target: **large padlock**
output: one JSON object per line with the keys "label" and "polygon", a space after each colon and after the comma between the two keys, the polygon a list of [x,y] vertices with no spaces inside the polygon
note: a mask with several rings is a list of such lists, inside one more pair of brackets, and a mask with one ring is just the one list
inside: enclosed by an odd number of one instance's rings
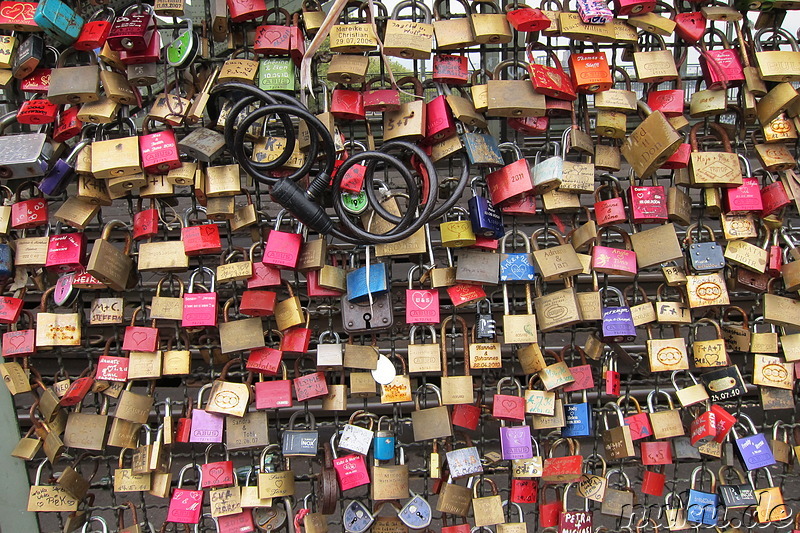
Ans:
{"label": "large padlock", "polygon": [[[762,28],[754,35],[753,40],[756,50],[755,56],[761,79],[765,81],[778,82],[788,82],[800,80],[800,73],[796,70],[800,63],[800,51],[796,39],[784,28]],[[787,41],[791,47],[791,51],[782,51],[776,46],[771,50],[764,50],[764,37],[771,33],[774,38],[779,36]]]}
{"label": "large padlock", "polygon": [[122,15],[116,18],[113,23],[107,38],[107,43],[110,49],[121,52],[140,52],[146,50],[157,32],[153,13],[152,6],[141,6],[137,4],[127,7]]}
{"label": "large padlock", "polygon": [[[430,9],[422,2],[415,0],[406,0],[397,4],[391,14],[386,24],[385,36],[383,42],[383,48],[385,53],[390,56],[400,57],[406,59],[415,59],[426,60],[430,58],[434,28],[431,22],[432,15]],[[422,21],[400,20],[399,15],[402,10],[411,7],[412,13],[419,10],[422,15]]]}

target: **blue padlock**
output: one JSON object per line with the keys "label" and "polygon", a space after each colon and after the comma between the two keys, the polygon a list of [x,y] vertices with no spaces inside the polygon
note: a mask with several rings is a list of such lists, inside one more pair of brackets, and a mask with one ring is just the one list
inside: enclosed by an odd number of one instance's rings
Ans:
{"label": "blue padlock", "polygon": [[[734,436],[738,453],[743,464],[748,471],[770,466],[776,464],[776,461],[766,437],[763,433],[758,432],[752,419],[744,414],[739,414],[737,423],[731,430]],[[740,439],[735,427],[741,423],[746,423],[746,427],[752,432],[752,435],[746,435]]]}
{"label": "blue padlock", "polygon": [[[500,244],[500,282],[529,282],[534,280],[536,273],[532,256],[530,252],[530,242],[526,235],[519,230],[511,230],[502,237]],[[510,237],[514,241],[517,237],[521,237],[524,244],[525,253],[505,253],[508,238]]]}
{"label": "blue padlock", "polygon": [[77,38],[84,24],[84,19],[74,11],[71,7],[61,0],[42,0],[38,4],[34,14],[34,20],[39,27],[48,35],[62,44],[69,45],[73,43]]}
{"label": "blue padlock", "polygon": [[381,429],[381,424],[385,421],[389,422],[389,417],[385,416],[380,416],[378,423],[378,427],[373,440],[373,453],[374,459],[386,461],[395,459],[395,437],[394,432],[390,429]]}
{"label": "blue padlock", "polygon": [[400,519],[408,528],[416,530],[423,529],[430,525],[432,517],[432,511],[428,502],[418,494],[411,492],[413,497],[403,507],[397,514]]}
{"label": "blue padlock", "polygon": [[473,232],[478,235],[494,239],[499,239],[503,236],[504,230],[502,215],[485,195],[478,195],[478,186],[485,185],[483,181],[476,183],[483,178],[476,177],[471,180],[471,187],[473,195],[468,201],[468,209]]}
{"label": "blue padlock", "polygon": [[75,146],[66,159],[58,159],[50,169],[38,185],[39,190],[46,195],[53,196],[60,195],[66,188],[74,174],[76,161],[82,149],[90,143],[90,139],[81,139]]}
{"label": "blue padlock", "polygon": [[13,262],[13,256],[11,248],[8,243],[0,243],[0,281],[15,277],[15,270]]}
{"label": "blue padlock", "polygon": [[[601,339],[606,342],[631,342],[635,340],[637,335],[630,308],[626,305],[624,297],[621,291],[614,287],[608,286],[600,291],[603,298],[602,325],[601,332]],[[606,306],[603,291],[610,291],[616,295],[620,306]]]}
{"label": "blue padlock", "polygon": [[343,525],[345,530],[349,533],[363,533],[368,530],[374,521],[374,517],[367,507],[357,500],[352,500],[347,506],[343,513]]}
{"label": "blue padlock", "polygon": [[371,264],[367,266],[356,269],[348,273],[346,277],[347,291],[347,300],[351,302],[360,303],[369,301],[369,295],[371,294],[373,298],[381,296],[389,292],[389,285],[388,264],[379,262]]}
{"label": "blue padlock", "polygon": [[[687,510],[687,521],[694,523],[700,523],[705,525],[716,526],[718,521],[718,512],[719,498],[715,491],[715,476],[711,470],[702,466],[698,466],[692,471]],[[711,478],[711,492],[705,492],[695,488],[697,475],[702,472],[706,472]]]}
{"label": "blue padlock", "polygon": [[587,393],[585,389],[581,391],[582,397],[582,402],[574,404],[564,404],[564,417],[565,425],[561,430],[562,437],[568,437],[572,438],[592,436],[594,431],[591,406],[588,402]]}

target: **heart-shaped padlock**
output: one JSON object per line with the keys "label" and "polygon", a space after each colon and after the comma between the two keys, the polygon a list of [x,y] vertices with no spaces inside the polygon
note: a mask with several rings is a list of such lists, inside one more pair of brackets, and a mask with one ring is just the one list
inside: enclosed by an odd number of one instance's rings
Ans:
{"label": "heart-shaped padlock", "polygon": [[429,503],[419,495],[412,492],[413,498],[407,502],[403,508],[399,511],[398,516],[403,523],[411,529],[422,529],[427,527],[431,523],[432,513]]}
{"label": "heart-shaped padlock", "polygon": [[175,68],[184,68],[191,64],[196,59],[199,49],[199,40],[193,29],[191,18],[180,18],[179,20],[187,22],[189,28],[182,31],[179,36],[170,43],[166,48],[166,58],[169,65]]}
{"label": "heart-shaped padlock", "polygon": [[363,533],[371,526],[374,521],[374,517],[366,507],[360,501],[352,500],[345,509],[343,515],[343,524],[346,531],[350,533]]}

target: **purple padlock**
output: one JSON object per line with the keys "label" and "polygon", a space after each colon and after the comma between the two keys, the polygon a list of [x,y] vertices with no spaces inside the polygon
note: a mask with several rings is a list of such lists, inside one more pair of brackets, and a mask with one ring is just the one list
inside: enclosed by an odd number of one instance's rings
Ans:
{"label": "purple padlock", "polygon": [[[760,468],[766,467],[777,464],[765,434],[758,432],[752,419],[743,414],[739,414],[737,423],[732,430],[741,460],[747,470],[750,471]],[[739,438],[735,427],[741,423],[745,425],[753,434]]]}
{"label": "purple padlock", "polygon": [[202,398],[203,394],[206,390],[211,391],[212,384],[206,384],[198,390],[197,407],[191,411],[191,431],[189,441],[193,443],[221,443],[223,438],[223,433],[224,415],[208,412],[200,408],[202,405]]}
{"label": "purple padlock", "polygon": [[81,139],[75,146],[66,159],[58,159],[46,174],[38,185],[39,190],[44,194],[50,196],[57,196],[64,192],[75,170],[75,165],[78,156],[82,149],[90,143],[90,139]]}
{"label": "purple padlock", "polygon": [[533,450],[530,426],[524,425],[518,426],[500,427],[501,454],[503,460],[529,459],[533,457]]}

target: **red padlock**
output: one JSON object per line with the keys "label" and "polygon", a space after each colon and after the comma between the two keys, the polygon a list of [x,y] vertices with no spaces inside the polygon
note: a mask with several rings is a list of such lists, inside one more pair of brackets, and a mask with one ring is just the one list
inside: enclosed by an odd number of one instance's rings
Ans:
{"label": "red padlock", "polygon": [[366,116],[364,106],[363,92],[356,90],[343,88],[341,85],[337,85],[332,94],[332,98],[330,107],[330,111],[333,116],[342,120],[365,120]]}
{"label": "red padlock", "polygon": [[[604,390],[607,395],[616,397],[620,396],[621,390],[621,376],[617,369],[616,359],[613,357],[608,358],[606,363],[607,369],[604,373]],[[633,431],[631,431],[632,437],[633,435]]]}
{"label": "red padlock", "polygon": [[178,419],[174,438],[175,442],[182,443],[189,443],[191,435],[191,418],[193,402],[191,398],[187,398],[186,415]]}
{"label": "red padlock", "polygon": [[[605,226],[627,221],[627,213],[625,207],[624,200],[622,196],[623,192],[618,180],[609,174],[603,174],[600,179],[606,179],[607,183],[600,185],[596,190],[594,194],[595,200],[594,207],[597,224],[601,226]],[[601,199],[604,191],[611,193],[611,197],[606,199]]]}
{"label": "red padlock", "polygon": [[646,494],[658,497],[664,496],[663,495],[666,478],[663,472],[663,466],[658,473],[648,469],[644,469],[642,485],[642,492]]}
{"label": "red padlock", "polygon": [[217,461],[209,462],[209,456],[214,444],[210,444],[205,451],[205,463],[201,465],[202,479],[201,484],[201,488],[214,488],[234,485],[234,478],[233,463],[230,458],[227,448],[224,444],[219,444],[224,448],[225,461]]}
{"label": "red padlock", "polygon": [[0,25],[3,29],[24,32],[32,32],[41,31],[34,18],[38,3],[9,0],[3,0],[0,4]]}
{"label": "red padlock", "polygon": [[714,413],[715,417],[716,431],[715,442],[722,443],[727,437],[731,430],[737,422],[737,418],[730,413],[724,408],[717,404],[711,404],[710,411]]}
{"label": "red padlock", "polygon": [[[623,420],[625,424],[630,428],[631,438],[633,441],[652,436],[653,432],[648,413],[642,411],[641,407],[637,399],[631,395],[618,398],[617,403],[620,405],[633,403],[633,405],[636,410],[634,414],[625,416]],[[625,409],[627,410],[627,404]]]}
{"label": "red padlock", "polygon": [[[559,497],[557,485],[545,484],[541,491],[541,498],[538,503],[539,517],[539,525],[541,528],[554,527],[558,526],[559,517],[563,509],[561,498]],[[552,489],[556,494],[556,498],[552,501],[548,501],[547,497],[548,489]]]}
{"label": "red padlock", "polygon": [[151,118],[144,121],[142,128],[142,134],[139,138],[139,143],[142,166],[143,170],[147,173],[160,175],[167,174],[170,170],[178,168],[182,166],[175,136],[171,126],[167,125],[167,127],[164,131],[150,132],[150,125],[153,121]]}
{"label": "red padlock", "polygon": [[102,48],[106,41],[111,29],[115,16],[115,12],[110,6],[106,5],[94,13],[85,23],[81,29],[77,39],[72,45],[76,50],[85,51],[92,51],[98,48]]}
{"label": "red padlock", "polygon": [[660,168],[673,170],[676,169],[688,168],[691,151],[691,145],[688,143],[681,143],[678,148],[665,162]]}
{"label": "red padlock", "polygon": [[[258,54],[284,56],[288,56],[291,49],[291,17],[287,10],[273,7],[265,11],[261,24],[256,29],[253,47],[254,52]],[[276,18],[274,23],[267,21],[273,13]],[[279,23],[282,16],[283,24]]]}
{"label": "red padlock", "polygon": [[675,32],[678,36],[689,44],[695,44],[699,42],[705,32],[706,26],[706,17],[699,11],[677,13],[673,19],[676,24],[675,28]]}
{"label": "red padlock", "polygon": [[305,273],[307,285],[307,295],[311,298],[336,297],[340,297],[343,293],[342,291],[325,287],[319,286],[319,278],[320,270],[312,270]]}
{"label": "red padlock", "polygon": [[[522,389],[520,383],[512,377],[507,376],[500,379],[497,386],[497,392],[494,396],[492,410],[492,416],[498,420],[511,421],[521,421],[525,420],[525,399],[522,395]],[[509,395],[501,394],[502,387],[505,382],[510,382],[517,388],[517,395]]]}
{"label": "red padlock", "polygon": [[781,275],[783,264],[784,254],[784,250],[778,243],[779,234],[777,230],[771,230],[772,235],[771,238],[771,243],[768,249],[768,258],[765,273],[773,277],[777,277]]}
{"label": "red padlock", "polygon": [[[183,308],[182,327],[217,327],[217,322],[218,306],[217,295],[215,291],[215,276],[213,271],[207,267],[200,267],[194,271],[190,277],[188,292],[183,295]],[[211,281],[210,287],[203,293],[195,292],[195,280],[198,275],[209,274]]]}
{"label": "red padlock", "polygon": [[[245,367],[250,371],[266,375],[276,375],[282,362],[283,353],[279,350],[271,347],[266,347],[251,350]],[[283,336],[280,332],[277,332],[279,336]]]}
{"label": "red padlock", "polygon": [[255,258],[255,250],[262,247],[261,242],[256,242],[251,247],[250,251],[251,261],[253,265],[253,276],[247,280],[247,287],[250,289],[279,286],[282,282],[281,277],[281,271],[273,266],[265,264],[260,260]]}
{"label": "red padlock", "polygon": [[28,93],[41,93],[45,94],[49,91],[50,77],[52,73],[52,68],[37,68],[29,75],[20,81],[20,91]]}
{"label": "red padlock", "polygon": [[144,309],[140,306],[134,310],[131,320],[130,326],[127,326],[124,334],[122,350],[141,352],[155,352],[158,347],[158,330],[155,319],[153,319],[150,327],[135,325],[136,319],[139,313]]}
{"label": "red padlock", "polygon": [[642,464],[646,466],[665,465],[672,464],[673,459],[672,450],[672,444],[668,441],[643,441],[641,444],[641,454]]}
{"label": "red padlock", "polygon": [[470,524],[466,523],[466,517],[461,519],[465,522],[461,524],[457,524],[449,525],[448,520],[448,515],[446,513],[442,513],[442,522],[441,533],[471,533],[471,529]]}
{"label": "red padlock", "polygon": [[249,533],[255,531],[252,510],[248,508],[239,513],[220,516],[216,518],[217,526],[219,530],[219,533]]}
{"label": "red padlock", "polygon": [[85,233],[79,232],[61,233],[61,221],[56,224],[56,234],[49,237],[47,253],[46,268],[51,271],[60,272],[74,272],[86,266],[86,255],[87,241]]}
{"label": "red padlock", "polygon": [[283,331],[283,336],[281,340],[280,349],[283,352],[306,354],[308,351],[311,338],[313,332],[309,327],[310,319],[310,315],[307,310],[303,308],[306,318],[305,326],[294,326]]}
{"label": "red padlock", "polygon": [[231,21],[237,23],[253,20],[265,16],[267,12],[266,2],[263,0],[227,0],[227,5]]}
{"label": "red padlock", "polygon": [[538,499],[538,481],[535,479],[527,479],[513,478],[511,484],[511,491],[510,499],[512,502],[521,504],[526,503],[537,503]]}
{"label": "red padlock", "polygon": [[[701,54],[699,58],[699,63],[708,89],[715,90],[741,86],[745,79],[741,59],[737,50],[730,48],[730,44],[723,32],[716,28],[708,28],[699,42]],[[713,49],[713,36],[718,36],[722,42],[723,49]],[[703,39],[706,35],[710,37],[708,47]]]}
{"label": "red padlock", "polygon": [[716,438],[717,431],[716,424],[716,417],[713,411],[707,410],[703,412],[692,421],[690,427],[690,440],[692,445],[697,447],[708,443]]}
{"label": "red padlock", "polygon": [[433,58],[433,67],[432,78],[434,82],[450,85],[466,85],[470,79],[470,74],[467,57],[463,55],[437,54]]}
{"label": "red padlock", "polygon": [[273,291],[257,290],[247,290],[242,293],[242,298],[240,306],[240,313],[250,316],[272,316],[274,313],[274,309],[277,297],[277,293]]}
{"label": "red padlock", "polygon": [[[363,188],[363,184],[366,173],[366,165],[360,163],[356,163],[346,172],[341,181],[340,187],[346,191],[356,194],[360,193]],[[358,147],[361,151],[367,151],[367,147],[362,142],[350,140],[345,143],[346,148]],[[347,155],[347,150],[343,153]]]}
{"label": "red padlock", "polygon": [[511,117],[507,119],[507,124],[513,129],[522,133],[530,135],[536,135],[547,131],[549,124],[549,119],[548,115],[543,117]]}
{"label": "red padlock", "polygon": [[618,16],[643,15],[654,11],[656,6],[656,0],[614,0],[614,13]]}
{"label": "red padlock", "polygon": [[106,40],[110,49],[121,52],[137,52],[147,50],[158,33],[156,27],[152,6],[145,4],[133,4],[126,8],[122,15],[114,20]]}
{"label": "red padlock", "polygon": [[521,151],[514,143],[503,143],[499,145],[501,150],[508,149],[515,153],[516,160],[500,169],[486,175],[486,181],[493,204],[497,206],[510,199],[531,193],[534,189],[530,166],[528,162],[523,156]]}
{"label": "red padlock", "polygon": [[58,114],[58,106],[45,98],[35,98],[23,101],[18,109],[16,118],[18,123],[23,124],[49,124],[54,122]]}
{"label": "red padlock", "polygon": [[326,396],[329,392],[324,372],[318,371],[314,371],[308,374],[302,374],[300,367],[301,361],[313,358],[308,354],[304,354],[297,358],[294,363],[295,377],[292,381],[294,388],[295,396],[298,401],[305,401]]}
{"label": "red padlock", "polygon": [[375,112],[397,111],[400,107],[400,94],[396,86],[391,86],[388,88],[373,88],[373,86],[379,86],[389,82],[383,82],[380,77],[375,77],[364,83],[364,111]]}
{"label": "red padlock", "polygon": [[32,313],[26,310],[21,310],[20,315],[27,320],[28,329],[18,329],[19,325],[19,320],[15,322],[11,325],[10,331],[4,333],[2,337],[2,355],[7,358],[26,357],[36,352],[35,341],[36,333],[34,327],[34,319]]}
{"label": "red padlock", "polygon": [[[133,65],[155,63],[159,62],[161,55],[161,42],[162,44],[160,33],[156,32],[153,36],[148,46],[144,50],[138,51],[126,51],[124,50],[119,52],[120,60],[124,65]],[[168,88],[166,92],[170,92]]]}
{"label": "red padlock", "polygon": [[185,254],[189,256],[208,255],[213,255],[221,253],[222,248],[219,230],[216,224],[212,223],[201,224],[196,226],[189,226],[190,215],[194,213],[206,213],[206,208],[197,206],[188,210],[184,216],[183,220],[184,226],[181,230],[181,236],[184,247]]}
{"label": "red padlock", "polygon": [[265,264],[284,269],[295,269],[299,258],[300,249],[302,245],[303,239],[301,234],[288,232],[279,231],[286,210],[281,210],[276,217],[275,227],[270,231],[264,246],[264,251],[262,262]]}
{"label": "red padlock", "polygon": [[292,391],[292,381],[288,379],[286,365],[281,361],[280,366],[282,373],[282,379],[278,380],[260,381],[264,378],[260,374],[259,381],[255,383],[255,397],[256,409],[275,409],[293,406]]}
{"label": "red padlock", "polygon": [[502,213],[520,216],[531,215],[535,215],[537,211],[536,202],[536,197],[533,195],[524,195],[507,201],[501,208]]}
{"label": "red padlock", "polygon": [[[526,49],[528,57],[528,67],[530,75],[530,79],[536,92],[560,100],[569,101],[573,101],[577,99],[577,95],[573,81],[570,77],[564,70],[558,58],[552,50],[537,42],[538,43],[529,43]],[[536,62],[532,52],[534,49],[547,52],[548,56],[553,62],[554,66],[544,64],[540,64]]]}
{"label": "red padlock", "polygon": [[[24,302],[24,296],[26,292],[26,288],[24,287],[17,292],[17,296],[0,296],[0,324],[15,324],[19,319]],[[11,278],[3,285],[3,291],[14,282]]]}
{"label": "red padlock", "polygon": [[765,184],[761,190],[761,194],[763,210],[761,214],[764,218],[781,210],[792,202],[782,181],[775,181],[772,173],[765,171]]}
{"label": "red padlock", "polygon": [[[46,225],[48,222],[48,203],[42,196],[37,196],[37,193],[41,195],[33,181],[27,181],[22,183],[17,187],[14,198],[14,202],[11,207],[11,226],[15,229],[26,229]],[[31,197],[26,200],[21,200],[21,192],[26,188],[30,191]]]}
{"label": "red padlock", "polygon": [[59,111],[57,116],[53,134],[53,139],[58,142],[63,142],[80,135],[83,125],[82,121],[77,117],[80,110],[80,105],[71,105],[67,107],[62,107]]}
{"label": "red padlock", "polygon": [[551,20],[538,8],[532,8],[524,4],[518,3],[510,3],[505,6],[506,17],[510,25],[520,32],[538,32],[549,28],[551,24]]}
{"label": "red padlock", "polygon": [[60,399],[59,404],[64,407],[74,406],[82,402],[84,398],[90,391],[94,383],[94,367],[90,366],[85,369],[78,378],[71,383],[68,389]]}
{"label": "red padlock", "polygon": [[654,111],[660,111],[667,117],[676,117],[683,116],[685,103],[685,97],[680,77],[675,80],[676,85],[675,89],[659,90],[655,90],[659,84],[653,84],[647,95],[647,105]]}
{"label": "red padlock", "polygon": [[486,292],[481,286],[462,283],[460,283],[455,285],[447,287],[446,291],[453,305],[457,308],[462,307],[470,303],[486,298]]}
{"label": "red padlock", "polygon": [[649,186],[641,185],[631,185],[628,190],[628,198],[631,217],[635,224],[659,224],[668,220],[667,196],[664,187],[657,184],[656,178],[654,174],[653,179],[653,185]]}
{"label": "red padlock", "polygon": [[[336,449],[333,445],[333,464],[339,488],[343,491],[369,484],[370,481],[366,465],[364,461],[364,456],[356,454],[349,454],[343,457],[338,457],[336,453]],[[337,434],[332,435],[332,441],[336,438]]]}
{"label": "red padlock", "polygon": [[143,200],[140,196],[137,203],[137,210],[133,216],[133,232],[132,230],[133,239],[138,241],[155,237],[158,233],[159,211],[156,207],[156,200],[150,197],[150,207],[147,209],[142,209],[143,205]]}
{"label": "red padlock", "polygon": [[[746,214],[752,212],[760,213],[763,209],[763,204],[759,182],[756,178],[748,177],[743,177],[742,184],[736,187],[732,187],[724,188],[724,203],[727,214]],[[750,175],[749,168],[747,174]]]}

